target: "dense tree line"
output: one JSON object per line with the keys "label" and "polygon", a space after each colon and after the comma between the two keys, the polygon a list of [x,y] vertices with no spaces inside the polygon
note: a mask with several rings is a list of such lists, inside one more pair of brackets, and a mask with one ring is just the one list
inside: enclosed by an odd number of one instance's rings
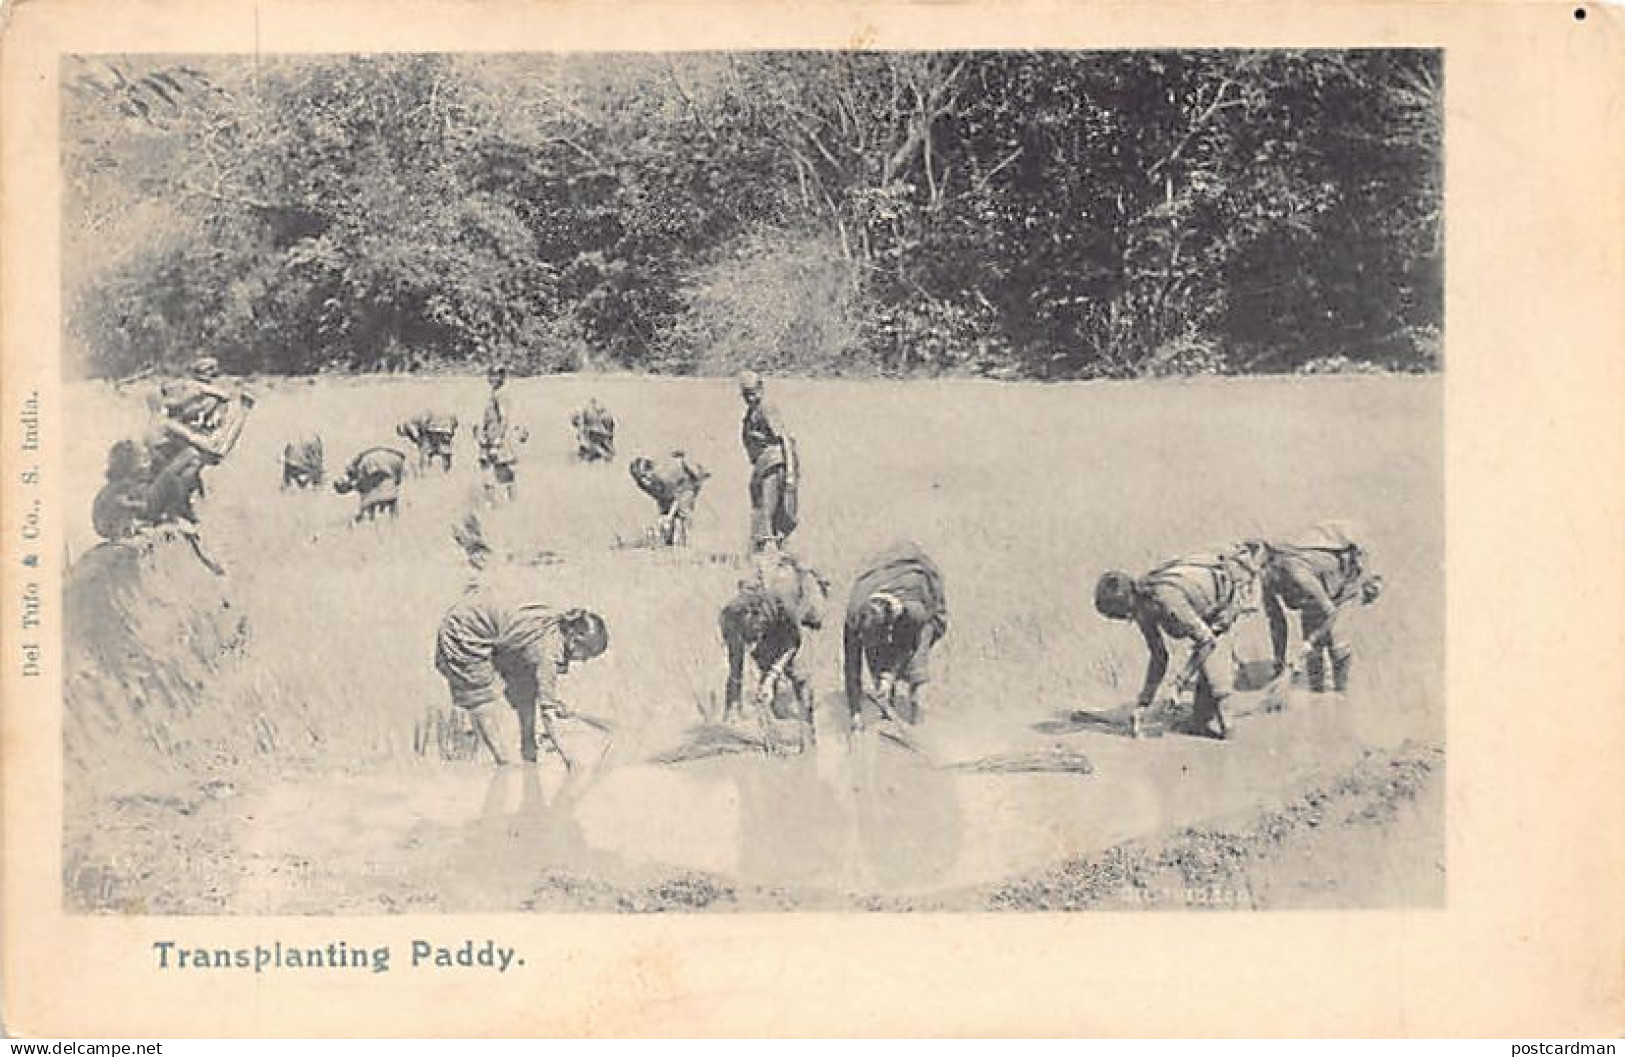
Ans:
{"label": "dense tree line", "polygon": [[1295,370],[1328,363],[1433,369],[1442,317],[1441,73],[1436,51],[1326,52],[713,53],[645,56],[394,56],[261,59],[72,58],[64,65],[65,270],[69,339],[87,373],[122,375],[208,351],[234,372],[455,368],[498,359],[535,372],[603,366],[699,373],[748,366],[830,373],[976,373],[1004,377],[1123,377],[1187,371]]}

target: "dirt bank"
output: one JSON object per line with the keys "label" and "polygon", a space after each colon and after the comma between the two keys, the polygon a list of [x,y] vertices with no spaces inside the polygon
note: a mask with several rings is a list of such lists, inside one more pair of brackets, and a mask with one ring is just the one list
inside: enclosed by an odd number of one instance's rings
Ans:
{"label": "dirt bank", "polygon": [[985,905],[992,909],[1061,910],[1145,908],[1216,909],[1342,908],[1381,905],[1442,906],[1444,901],[1443,822],[1443,751],[1408,743],[1392,754],[1371,752],[1359,764],[1327,783],[1304,791],[1281,809],[1183,829],[1157,840],[1119,845],[1101,854],[1072,860],[1039,875],[1009,881],[984,892]]}

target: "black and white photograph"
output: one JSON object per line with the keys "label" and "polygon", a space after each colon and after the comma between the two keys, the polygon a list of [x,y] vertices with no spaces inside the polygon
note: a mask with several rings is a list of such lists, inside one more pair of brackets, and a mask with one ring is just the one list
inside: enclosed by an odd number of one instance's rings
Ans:
{"label": "black and white photograph", "polygon": [[1595,2],[1348,0],[808,3],[369,0],[27,0],[0,11],[0,1035],[148,1055],[194,1039],[499,1040],[804,1038],[1198,1040],[1477,1038],[1502,1053],[1602,1053],[1623,1015],[1625,479],[1618,395],[1625,390],[1624,16]]}
{"label": "black and white photograph", "polygon": [[60,72],[63,526],[62,904],[70,915],[281,916],[506,913],[1213,911],[1445,908],[1445,54],[1435,48],[210,54],[65,54]]}

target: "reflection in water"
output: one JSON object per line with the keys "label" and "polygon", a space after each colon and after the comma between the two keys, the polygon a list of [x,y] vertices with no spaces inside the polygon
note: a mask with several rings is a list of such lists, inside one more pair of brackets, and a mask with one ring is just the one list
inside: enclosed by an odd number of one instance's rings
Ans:
{"label": "reflection in water", "polygon": [[719,768],[718,774],[734,788],[740,811],[738,868],[742,876],[762,879],[777,884],[837,885],[841,882],[848,848],[842,811],[834,789],[818,776],[814,754],[800,756],[731,761],[735,766]]}
{"label": "reflection in water", "polygon": [[864,888],[876,891],[919,890],[944,881],[959,857],[962,832],[959,782],[952,776],[931,766],[927,761],[876,737],[854,740],[849,758],[852,766],[850,809],[857,833]]}
{"label": "reflection in water", "polygon": [[558,858],[576,849],[586,849],[586,843],[572,811],[575,794],[568,781],[559,787],[551,804],[543,786],[540,767],[533,765],[494,768],[489,779],[474,832],[493,839],[525,842],[531,848],[559,848]]}
{"label": "reflection in water", "polygon": [[533,765],[494,768],[487,779],[476,817],[439,831],[448,844],[441,884],[462,897],[448,900],[464,906],[515,905],[529,894],[540,874],[555,869],[570,873],[599,872],[617,867],[613,857],[602,855],[592,849],[576,817],[575,803],[580,791],[568,781],[553,784],[551,797],[544,783],[543,768]]}
{"label": "reflection in water", "polygon": [[630,863],[674,866],[720,873],[733,873],[738,863],[740,803],[730,790],[698,782],[679,769],[639,765],[619,768],[607,772],[589,789],[584,790],[572,810],[592,848],[613,852]]}
{"label": "reflection in water", "polygon": [[[1238,716],[1234,740],[1222,743],[1174,735],[1140,741],[1100,733],[1057,734],[1021,727],[1024,740],[997,746],[1014,756],[1056,746],[1088,754],[1093,774],[978,773],[961,769],[969,754],[986,752],[989,738],[934,729],[923,756],[875,736],[827,739],[801,757],[737,753],[678,764],[607,765],[568,779],[556,762],[510,768],[446,767],[285,784],[244,805],[237,836],[244,861],[267,864],[308,863],[364,892],[384,887],[386,876],[407,877],[410,897],[448,907],[487,908],[520,905],[548,875],[567,875],[600,892],[607,885],[644,885],[682,869],[704,872],[729,883],[835,894],[921,894],[1000,880],[1122,842],[1259,810],[1356,762],[1368,747],[1395,744],[1413,730],[1407,716],[1359,709],[1328,695],[1314,695],[1273,716]],[[287,906],[296,894],[267,872],[259,902]]]}

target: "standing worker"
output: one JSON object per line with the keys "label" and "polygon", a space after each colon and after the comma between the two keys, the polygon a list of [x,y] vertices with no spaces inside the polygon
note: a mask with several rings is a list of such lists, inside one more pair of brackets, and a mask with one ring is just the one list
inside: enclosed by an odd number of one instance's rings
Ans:
{"label": "standing worker", "polygon": [[704,482],[710,476],[709,471],[679,450],[658,461],[641,456],[633,459],[629,466],[629,472],[637,487],[656,502],[660,516],[658,531],[661,542],[668,546],[686,546],[689,540],[689,526],[695,505]]}
{"label": "standing worker", "polygon": [[493,505],[499,500],[512,501],[516,491],[515,466],[517,459],[517,446],[528,439],[528,433],[512,421],[508,397],[504,391],[507,374],[505,367],[492,367],[489,373],[490,396],[476,433],[479,450],[479,464],[485,476],[484,488],[487,503]]}
{"label": "standing worker", "polygon": [[589,661],[607,650],[608,632],[603,618],[585,608],[559,611],[539,603],[509,599],[482,579],[477,579],[443,617],[437,634],[435,666],[447,682],[453,705],[466,710],[477,733],[500,767],[512,761],[497,739],[499,694],[515,711],[519,725],[519,756],[529,764],[537,761],[537,725],[569,771],[575,764],[557,738],[554,721],[570,714],[556,694],[558,676],[567,672],[571,663]]}
{"label": "standing worker", "polygon": [[1109,619],[1136,622],[1149,650],[1148,667],[1130,722],[1136,737],[1143,731],[1143,715],[1155,701],[1168,667],[1169,653],[1163,636],[1192,642],[1190,659],[1174,686],[1176,694],[1194,681],[1196,698],[1191,733],[1219,739],[1228,736],[1222,707],[1232,688],[1229,669],[1216,653],[1219,641],[1247,609],[1247,601],[1258,580],[1265,557],[1262,546],[1247,543],[1228,551],[1200,553],[1168,562],[1139,579],[1115,570],[1101,575],[1094,594],[1096,610]]}
{"label": "standing worker", "polygon": [[794,441],[785,430],[777,410],[764,400],[764,383],[756,372],[746,371],[739,378],[740,392],[746,408],[741,427],[742,443],[752,468],[750,483],[751,515],[751,550],[757,552],[780,548],[797,525],[799,502],[799,468]]}
{"label": "standing worker", "polygon": [[1277,675],[1285,672],[1289,633],[1286,609],[1300,614],[1301,649],[1309,690],[1320,693],[1327,689],[1327,659],[1331,663],[1332,688],[1341,693],[1348,689],[1353,648],[1337,634],[1337,615],[1351,603],[1372,604],[1382,592],[1381,577],[1371,573],[1368,553],[1359,541],[1357,530],[1345,522],[1330,521],[1319,524],[1295,536],[1266,544],[1267,556],[1262,575],[1263,599],[1269,623]]}
{"label": "standing worker", "polygon": [[947,631],[947,607],[942,572],[916,543],[902,540],[866,561],[853,584],[845,619],[844,640],[845,690],[854,732],[862,728],[863,674],[865,663],[878,684],[875,700],[885,718],[896,718],[891,707],[899,690],[907,704],[907,721],[914,724],[919,718],[919,687],[927,681],[929,654]]}

